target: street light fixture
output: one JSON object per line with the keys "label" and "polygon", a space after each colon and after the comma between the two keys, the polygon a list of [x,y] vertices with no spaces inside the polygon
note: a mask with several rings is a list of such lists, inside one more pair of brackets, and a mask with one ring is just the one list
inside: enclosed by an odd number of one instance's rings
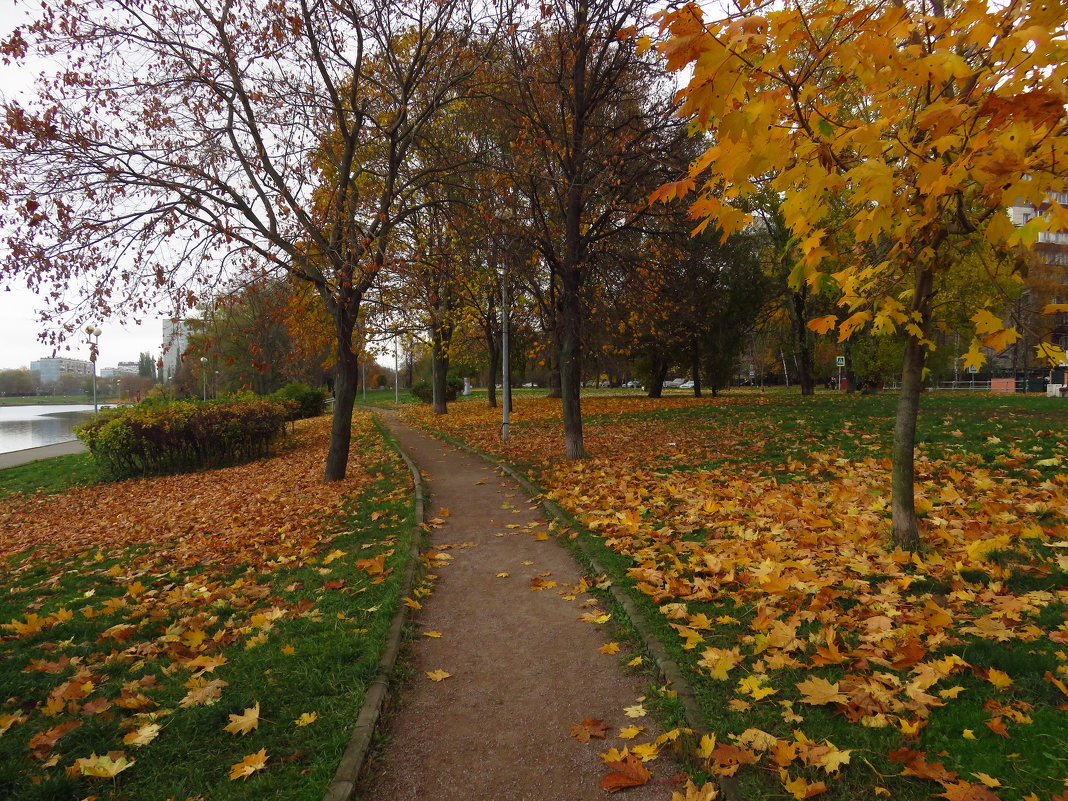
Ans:
{"label": "street light fixture", "polygon": [[206,367],[208,363],[207,357],[201,357],[200,359],[202,375],[203,399],[205,402],[207,399],[207,372]]}
{"label": "street light fixture", "polygon": [[100,328],[92,325],[88,325],[85,330],[88,336],[88,340],[90,345],[90,359],[92,366],[92,385],[94,413],[98,412],[98,407],[96,383],[96,364],[99,347],[99,338],[102,332]]}

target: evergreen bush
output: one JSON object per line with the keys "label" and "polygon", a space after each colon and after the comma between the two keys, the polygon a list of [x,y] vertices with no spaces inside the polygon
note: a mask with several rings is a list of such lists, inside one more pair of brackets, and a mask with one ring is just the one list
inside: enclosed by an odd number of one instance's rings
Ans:
{"label": "evergreen bush", "polygon": [[86,443],[96,462],[103,470],[118,478],[179,472],[237,463],[269,455],[271,443],[283,432],[285,422],[296,414],[297,402],[260,399],[211,403],[179,401],[105,410],[75,429],[75,434]]}

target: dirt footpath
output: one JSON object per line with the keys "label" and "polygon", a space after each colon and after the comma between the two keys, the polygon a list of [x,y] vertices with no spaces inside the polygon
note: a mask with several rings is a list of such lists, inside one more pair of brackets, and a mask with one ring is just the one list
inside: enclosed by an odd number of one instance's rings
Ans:
{"label": "dirt footpath", "polygon": [[[631,656],[598,651],[612,640],[611,623],[600,625],[578,619],[599,608],[592,597],[574,591],[582,575],[564,546],[548,536],[548,522],[517,484],[481,459],[404,426],[394,414],[382,415],[403,449],[415,461],[428,485],[428,516],[443,521],[432,533],[431,548],[441,555],[434,590],[413,617],[418,637],[413,647],[412,676],[392,710],[382,758],[372,766],[372,778],[359,797],[376,801],[571,801],[607,798],[599,783],[608,772],[599,755],[610,748],[649,742],[657,733],[649,716],[629,717],[625,709],[639,715],[645,682],[622,664]],[[622,792],[626,800],[669,799],[681,772],[666,754],[645,765],[653,772],[652,784]],[[570,735],[573,725],[587,718],[601,719],[608,728],[607,739],[583,743]],[[618,739],[619,729],[634,725],[646,727],[633,741]],[[452,674],[440,682],[431,680],[426,674],[437,670]]]}

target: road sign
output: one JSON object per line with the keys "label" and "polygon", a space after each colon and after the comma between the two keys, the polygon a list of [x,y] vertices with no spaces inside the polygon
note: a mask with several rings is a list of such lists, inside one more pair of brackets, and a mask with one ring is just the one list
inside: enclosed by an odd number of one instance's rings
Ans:
{"label": "road sign", "polygon": [[836,365],[839,367],[844,367],[846,363],[846,360],[844,356],[836,356]]}

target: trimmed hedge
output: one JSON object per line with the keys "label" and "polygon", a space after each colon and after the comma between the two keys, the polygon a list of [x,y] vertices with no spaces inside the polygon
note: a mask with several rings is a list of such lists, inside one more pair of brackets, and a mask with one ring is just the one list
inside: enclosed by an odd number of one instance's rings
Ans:
{"label": "trimmed hedge", "polygon": [[244,400],[240,401],[206,403],[185,401],[106,410],[75,429],[75,434],[86,443],[98,465],[116,478],[179,472],[236,463],[266,456],[273,441],[283,432],[286,420],[294,419],[297,405],[294,401]]}
{"label": "trimmed hedge", "polygon": [[292,382],[270,395],[272,399],[284,401],[293,401],[298,405],[294,415],[291,419],[303,419],[317,417],[324,413],[327,395],[324,390],[310,387],[300,382]]}

